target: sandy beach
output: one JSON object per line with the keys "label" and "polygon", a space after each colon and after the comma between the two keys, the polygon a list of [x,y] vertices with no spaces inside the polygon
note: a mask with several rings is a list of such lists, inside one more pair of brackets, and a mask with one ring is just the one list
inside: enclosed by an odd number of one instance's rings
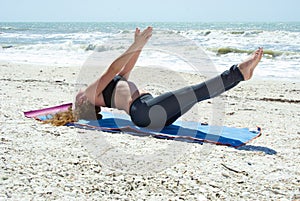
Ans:
{"label": "sandy beach", "polygon": [[[113,134],[67,127],[54,127],[25,117],[22,112],[72,102],[75,83],[78,78],[80,67],[59,67],[1,62],[0,117],[1,130],[0,137],[0,200],[156,200],[300,200],[300,159],[299,155],[300,141],[300,82],[256,79],[241,83],[237,87],[221,96],[221,119],[223,125],[238,127],[250,127],[261,126],[263,135],[238,149],[210,144],[201,144],[155,139],[151,137],[141,137],[124,134]],[[176,88],[182,84],[176,77],[177,75],[161,71],[158,78],[153,70],[147,68],[147,73],[141,73],[138,68],[132,76],[141,82],[145,80],[157,83],[148,89],[154,93],[159,93],[164,90],[161,86]],[[174,160],[160,160],[161,170],[151,170],[151,165],[145,165],[145,170],[134,173],[126,171],[132,167],[127,167],[139,161],[133,154],[139,151],[139,156],[150,154],[172,157],[172,150],[174,146],[183,148]],[[209,100],[199,104],[184,116],[183,120],[206,122],[210,123],[214,101]],[[129,153],[132,158],[123,159],[114,154],[115,159],[97,151],[97,140],[101,143],[104,136],[106,141],[102,146],[110,146],[112,150]],[[179,74],[190,84],[205,80],[198,74]],[[123,161],[123,171],[107,168],[117,160]]]}

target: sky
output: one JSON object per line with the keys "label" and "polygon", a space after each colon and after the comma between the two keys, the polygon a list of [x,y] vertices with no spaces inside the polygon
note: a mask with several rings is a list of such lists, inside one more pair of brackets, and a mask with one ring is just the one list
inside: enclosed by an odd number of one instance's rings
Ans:
{"label": "sky", "polygon": [[273,22],[300,21],[300,0],[250,0],[246,1],[240,0],[145,0],[109,0],[105,1],[101,0],[24,0],[0,0],[0,5],[1,9],[0,16],[0,22],[10,22],[15,21],[19,22],[36,21],[73,22],[143,22],[244,22],[248,21],[255,22]]}

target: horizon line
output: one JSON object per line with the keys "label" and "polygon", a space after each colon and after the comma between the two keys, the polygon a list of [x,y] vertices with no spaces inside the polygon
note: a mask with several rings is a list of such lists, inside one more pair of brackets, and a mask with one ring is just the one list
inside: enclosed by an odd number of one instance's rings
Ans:
{"label": "horizon line", "polygon": [[236,20],[230,21],[210,21],[212,20],[204,21],[129,21],[93,21],[95,20],[87,21],[34,21],[28,20],[30,21],[0,21],[0,23],[300,23],[300,21],[253,21],[249,20],[241,21],[234,21]]}

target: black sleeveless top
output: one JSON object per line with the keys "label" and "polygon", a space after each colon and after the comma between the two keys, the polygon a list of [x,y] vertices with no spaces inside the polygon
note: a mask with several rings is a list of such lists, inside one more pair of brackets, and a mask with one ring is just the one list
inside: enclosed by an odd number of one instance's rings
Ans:
{"label": "black sleeveless top", "polygon": [[108,108],[114,107],[114,91],[117,84],[119,80],[124,79],[122,76],[118,75],[113,78],[113,79],[106,87],[103,91],[102,93],[103,95],[104,100],[106,107],[110,107]]}

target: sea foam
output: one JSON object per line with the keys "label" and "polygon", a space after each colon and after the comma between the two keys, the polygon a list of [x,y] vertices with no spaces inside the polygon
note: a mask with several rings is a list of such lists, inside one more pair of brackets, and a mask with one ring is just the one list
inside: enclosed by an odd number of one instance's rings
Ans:
{"label": "sea foam", "polygon": [[[195,47],[201,48],[206,55],[213,63],[215,67],[219,71],[225,70],[232,64],[240,62],[258,47],[264,47],[265,54],[257,74],[267,77],[295,79],[299,78],[300,60],[300,26],[296,23],[272,23],[205,23],[152,23],[154,28],[153,35],[146,47],[152,48],[152,51],[145,51],[141,54],[140,65],[148,65],[166,67],[170,66],[177,71],[187,71],[184,58],[193,59],[193,62],[197,62],[197,57],[201,57],[194,51]],[[98,52],[117,51],[121,54],[133,41],[133,35],[136,26],[146,26],[146,23],[0,23],[0,60],[9,60],[15,62],[40,63],[48,65],[53,65],[80,66],[94,52]],[[174,53],[184,45],[185,45],[184,51],[180,52],[174,57]],[[188,46],[181,40],[189,40],[192,42]]]}

